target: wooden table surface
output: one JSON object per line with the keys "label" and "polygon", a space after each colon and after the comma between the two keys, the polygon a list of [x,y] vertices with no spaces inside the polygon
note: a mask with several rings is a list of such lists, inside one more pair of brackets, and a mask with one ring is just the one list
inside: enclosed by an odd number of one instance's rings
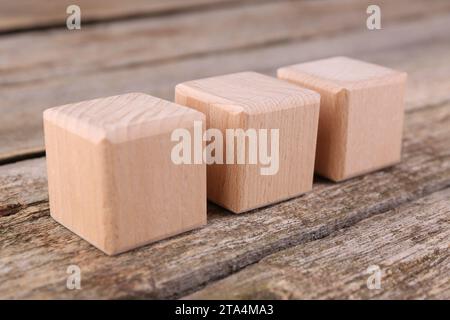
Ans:
{"label": "wooden table surface", "polygon": [[[450,298],[450,2],[446,0],[417,0],[377,1],[382,11],[382,30],[369,31],[366,27],[366,8],[372,1],[349,0],[301,1],[236,0],[96,1],[81,0],[82,30],[68,31],[65,26],[65,8],[73,1],[14,1],[0,0],[0,298],[102,298],[395,298]],[[42,131],[42,112],[45,108],[91,98],[138,91],[173,100],[174,84],[196,78],[252,69],[272,76],[277,67],[333,55],[346,55],[405,71],[409,73],[402,162],[391,168],[339,183],[333,183],[317,177],[312,191],[303,196],[242,215],[234,215],[219,207],[208,204],[208,226],[114,257],[108,257],[52,220],[49,215],[45,159]],[[68,265],[78,265],[81,270],[81,290],[69,290],[66,286]],[[367,288],[367,267],[377,265],[381,271],[381,289],[371,290]]]}

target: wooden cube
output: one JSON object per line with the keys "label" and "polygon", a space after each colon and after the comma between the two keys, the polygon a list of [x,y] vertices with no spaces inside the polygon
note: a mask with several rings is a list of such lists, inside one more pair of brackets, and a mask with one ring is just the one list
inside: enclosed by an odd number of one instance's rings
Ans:
{"label": "wooden cube", "polygon": [[194,110],[144,94],[131,93],[123,95],[81,102],[49,109],[44,112],[44,122],[49,191],[50,211],[54,219],[109,255],[115,254],[204,225],[206,221],[206,164],[176,165],[171,161],[171,151],[174,144],[171,140],[171,132],[178,127],[193,131],[194,121],[204,122],[204,115]]}
{"label": "wooden cube", "polygon": [[[297,196],[311,190],[312,184],[320,99],[319,93],[303,89],[271,77],[252,72],[243,72],[187,82],[176,86],[176,102],[196,109],[206,114],[207,132],[215,130],[222,134],[224,148],[223,156],[217,156],[217,150],[214,156],[217,161],[208,163],[207,174],[208,199],[236,213],[240,213]],[[209,139],[210,143],[218,139],[217,134],[214,139]],[[268,160],[270,154],[270,165]]]}
{"label": "wooden cube", "polygon": [[312,89],[321,94],[321,102],[315,171],[319,174],[335,181],[340,181],[398,163],[401,158],[401,150],[404,110],[404,94],[407,74],[380,66],[344,57],[335,57],[286,67],[278,69],[278,77],[300,86]]}

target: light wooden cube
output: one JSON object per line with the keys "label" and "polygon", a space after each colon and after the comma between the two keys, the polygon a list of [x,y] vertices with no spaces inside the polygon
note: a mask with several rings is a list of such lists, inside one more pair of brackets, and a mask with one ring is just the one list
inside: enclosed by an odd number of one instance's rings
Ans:
{"label": "light wooden cube", "polygon": [[404,112],[404,94],[407,77],[406,73],[400,72],[380,66],[344,57],[335,57],[286,67],[278,69],[278,77],[289,82],[317,91],[321,94],[321,102],[315,171],[319,174],[335,181],[339,181],[393,165],[400,161]]}
{"label": "light wooden cube", "polygon": [[174,144],[171,140],[171,132],[178,127],[193,131],[194,121],[204,122],[204,115],[194,110],[144,94],[132,93],[123,95],[81,102],[49,109],[44,112],[44,122],[51,217],[109,255],[115,254],[204,225],[206,221],[206,164],[176,165],[171,161],[171,151]]}
{"label": "light wooden cube", "polygon": [[[207,129],[218,129],[224,137],[224,144],[223,164],[215,163],[207,165],[207,181],[208,199],[236,213],[240,213],[297,196],[311,190],[312,186],[320,100],[320,96],[315,92],[295,86],[271,77],[252,72],[244,72],[186,82],[176,86],[176,102],[196,109],[206,114]],[[245,161],[238,161],[239,138],[227,139],[227,129],[243,129],[248,134],[248,129],[257,130],[258,146],[258,157],[256,164],[251,162],[251,141],[255,141],[254,136],[250,135],[246,137],[245,146]],[[270,163],[259,154],[263,150],[259,144],[264,130],[267,130],[267,141],[268,153],[272,158]],[[275,149],[279,150],[277,171],[274,165],[275,161]],[[233,153],[227,151],[230,141],[234,141]],[[272,148],[272,141],[278,141],[279,148]],[[231,154],[234,158],[234,162],[228,162],[226,157]],[[274,136],[278,129],[278,140]]]}

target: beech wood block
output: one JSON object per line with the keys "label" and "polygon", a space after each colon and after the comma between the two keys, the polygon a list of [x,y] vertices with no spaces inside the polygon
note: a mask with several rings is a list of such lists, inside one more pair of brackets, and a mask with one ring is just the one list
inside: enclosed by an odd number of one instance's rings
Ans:
{"label": "beech wood block", "polygon": [[289,66],[278,69],[278,77],[289,82],[317,91],[321,94],[321,102],[315,171],[319,174],[335,181],[340,181],[392,165],[400,162],[404,111],[404,95],[407,76],[405,72],[400,72],[380,66],[344,57],[334,57],[332,58]]}
{"label": "beech wood block", "polygon": [[171,132],[177,128],[184,128],[192,132],[195,120],[204,123],[204,115],[194,110],[144,94],[132,93],[82,102],[48,109],[44,113],[44,123],[48,176],[50,211],[54,219],[109,255],[115,254],[204,225],[206,221],[206,164],[176,165],[171,160],[171,151],[174,144],[171,140]]}
{"label": "beech wood block", "polygon": [[[236,213],[240,213],[297,196],[311,190],[312,186],[320,100],[319,94],[310,90],[300,88],[272,77],[252,72],[244,72],[191,81],[176,85],[175,102],[198,110],[206,115],[206,128],[219,130],[225,138],[224,147],[223,164],[213,163],[207,165],[207,181],[208,199]],[[258,131],[256,137],[249,134],[245,141],[245,162],[237,162],[238,139],[243,138],[227,139],[227,129],[241,129],[248,134],[250,129]],[[251,163],[251,144],[258,138],[258,161]],[[267,145],[272,163],[263,160],[261,145]],[[232,156],[235,161],[231,163],[227,161],[230,139],[234,144]],[[267,143],[258,135],[267,129]],[[278,157],[271,143],[278,141]],[[273,136],[278,129],[278,140]],[[273,164],[279,159],[278,166]]]}

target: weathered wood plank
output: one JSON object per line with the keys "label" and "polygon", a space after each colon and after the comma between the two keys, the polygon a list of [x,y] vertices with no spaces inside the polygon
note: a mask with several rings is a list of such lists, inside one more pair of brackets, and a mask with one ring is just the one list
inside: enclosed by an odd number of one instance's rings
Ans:
{"label": "weathered wood plank", "polygon": [[16,213],[23,208],[32,204],[48,201],[46,166],[43,158],[39,158],[33,160],[23,161],[8,165],[0,166],[0,217]]}
{"label": "weathered wood plank", "polygon": [[[116,23],[108,23],[90,26],[80,32],[70,32],[63,30],[15,35],[0,38],[0,56],[5,63],[0,64],[5,76],[0,78],[0,84],[11,86],[49,79],[60,76],[97,72],[143,65],[155,65],[195,55],[247,48],[259,47],[270,44],[338,33],[352,29],[360,29],[365,26],[364,16],[366,8],[370,1],[351,0],[341,1],[303,1],[266,3],[249,6],[241,6],[212,11],[191,13],[177,16],[135,20]],[[450,11],[450,2],[438,0],[433,7],[419,0],[382,1],[384,28],[389,27],[392,23],[413,17],[422,18],[439,13]],[[378,31],[386,36],[388,31]]]}
{"label": "weathered wood plank", "polygon": [[[278,252],[243,270],[203,289],[187,297],[189,299],[415,299],[450,299],[450,188],[441,191],[365,220],[348,229],[341,230],[332,236]],[[380,289],[368,289],[367,282],[370,275],[366,272],[369,266],[378,266],[381,272]]]}
{"label": "weathered wood plank", "polygon": [[[6,159],[25,154],[43,150],[41,113],[47,107],[81,100],[133,91],[141,91],[172,100],[174,85],[183,81],[218,74],[251,69],[271,74],[278,66],[338,54],[346,54],[403,69],[411,73],[412,95],[423,101],[432,96],[433,103],[447,99],[449,82],[448,72],[450,67],[448,50],[447,31],[450,27],[450,16],[442,16],[421,22],[417,6],[400,6],[401,10],[387,10],[392,16],[392,21],[418,15],[418,21],[401,23],[397,25],[387,23],[382,31],[364,31],[327,38],[304,41],[303,37],[318,33],[322,35],[343,31],[341,19],[353,23],[347,27],[361,27],[360,11],[350,11],[350,16],[339,14],[333,20],[333,8],[341,4],[336,4],[316,19],[311,2],[306,3],[312,7],[304,12],[300,9],[290,10],[285,3],[264,5],[265,10],[260,11],[251,6],[247,8],[222,10],[220,14],[213,12],[192,14],[183,18],[145,21],[127,22],[128,28],[123,30],[120,24],[102,25],[86,31],[90,36],[85,38],[78,34],[58,31],[46,36],[40,33],[26,34],[11,38],[6,37],[0,38],[0,81],[3,85],[0,89],[0,111],[3,115],[0,119],[0,159]],[[433,81],[437,88],[433,93],[423,90],[423,77]],[[298,21],[309,21],[307,25],[299,28]],[[204,28],[205,20],[215,27]],[[288,19],[279,17],[292,11]],[[31,50],[16,50],[26,45]],[[425,14],[428,9],[418,6]],[[324,29],[320,25],[330,26]]]}
{"label": "weathered wood plank", "polygon": [[[0,246],[0,298],[124,298],[138,297],[157,298],[178,297],[189,293],[207,283],[222,278],[279,250],[327,236],[339,229],[350,226],[370,216],[393,208],[404,203],[450,186],[450,103],[411,112],[406,117],[403,161],[395,167],[338,184],[323,181],[316,183],[313,191],[303,196],[240,216],[232,215],[217,207],[210,206],[208,214],[208,225],[201,229],[176,237],[115,257],[107,257],[87,243],[60,226],[49,217],[46,201],[28,206],[24,202],[18,212],[0,218],[1,229]],[[66,269],[69,264],[76,264],[82,269],[82,290],[66,290]],[[21,199],[33,203],[37,198],[28,201],[20,192],[9,197],[15,199]],[[27,169],[16,169],[16,177],[26,176]],[[12,167],[21,168],[21,162],[10,165],[6,171],[10,172]],[[4,189],[5,194],[16,188],[12,185]],[[36,165],[30,161],[25,166],[32,168]],[[8,200],[9,205],[15,201]]]}
{"label": "weathered wood plank", "polygon": [[[76,4],[81,8],[83,22],[88,22],[115,19],[121,19],[146,15],[152,15],[165,14],[190,9],[198,9],[214,5],[222,4],[237,3],[237,0],[129,0],[125,1],[115,0],[98,0],[94,1],[86,0],[79,0],[75,3],[70,0],[60,0],[56,1],[42,0],[38,1],[32,0],[11,1],[7,0],[2,0],[0,3],[0,32],[7,32],[37,28],[54,27],[65,27],[65,23],[67,16],[66,9],[69,5]],[[253,0],[245,0],[248,2]]]}

